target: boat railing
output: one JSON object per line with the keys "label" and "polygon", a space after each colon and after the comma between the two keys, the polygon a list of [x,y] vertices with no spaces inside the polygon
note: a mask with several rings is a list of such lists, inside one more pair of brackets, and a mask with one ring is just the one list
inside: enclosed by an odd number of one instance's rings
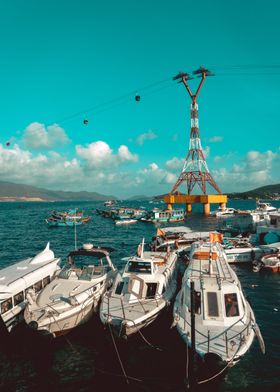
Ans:
{"label": "boat railing", "polygon": [[[230,336],[230,341],[228,341],[228,331],[232,329],[235,325],[243,319],[245,315],[245,311],[243,315],[241,318],[240,318],[233,324],[219,334],[218,334],[213,337],[211,337],[210,332],[210,330],[207,331],[207,335],[203,334],[203,333],[196,329],[196,334],[198,334],[205,338],[205,341],[200,342],[199,345],[203,345],[203,344],[207,343],[207,348],[208,352],[210,351],[211,341],[213,341],[224,336],[226,353],[228,356],[228,344],[232,342],[235,338],[239,336],[240,337],[240,341],[241,343],[244,339],[244,331],[248,337],[250,328],[252,325],[252,319],[251,314],[250,314],[248,323],[246,323],[243,329],[235,334]],[[191,323],[187,321],[187,319],[181,315],[180,316],[184,322],[184,330],[186,329],[186,325],[188,325],[191,329]]]}
{"label": "boat railing", "polygon": [[[125,313],[125,309],[130,307],[131,305],[130,303],[126,304],[124,302],[122,297],[112,295],[109,291],[104,297],[103,300],[106,301],[107,299],[107,317],[110,317],[110,299],[119,300],[120,302],[120,306],[122,310],[123,320],[129,321],[133,321],[127,318]],[[144,305],[146,305],[155,302],[158,308],[159,304],[158,300],[162,299],[157,295],[153,298],[149,299],[145,299],[145,300],[144,304],[139,298],[135,303],[139,303],[143,310],[144,314],[146,314],[150,311],[147,308],[146,310]],[[115,316],[117,318],[121,319],[121,317]]]}

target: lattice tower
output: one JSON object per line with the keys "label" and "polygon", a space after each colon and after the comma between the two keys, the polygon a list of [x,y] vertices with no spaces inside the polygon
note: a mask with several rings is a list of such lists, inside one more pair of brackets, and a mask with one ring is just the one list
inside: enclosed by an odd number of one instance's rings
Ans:
{"label": "lattice tower", "polygon": [[175,193],[183,182],[187,182],[187,193],[190,195],[197,183],[203,194],[206,194],[206,189],[207,183],[219,193],[221,192],[209,171],[204,154],[202,149],[200,137],[198,115],[198,105],[196,100],[203,84],[205,80],[206,76],[213,76],[210,72],[204,68],[200,67],[194,74],[201,74],[201,80],[199,85],[195,94],[193,94],[187,82],[188,80],[193,79],[186,73],[180,73],[172,79],[182,79],[178,82],[183,82],[192,100],[190,112],[191,114],[191,126],[189,148],[182,171],[171,192],[171,193]]}

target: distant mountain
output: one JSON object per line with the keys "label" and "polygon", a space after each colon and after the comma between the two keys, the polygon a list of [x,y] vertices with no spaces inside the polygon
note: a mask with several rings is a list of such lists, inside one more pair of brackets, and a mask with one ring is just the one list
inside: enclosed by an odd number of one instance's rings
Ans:
{"label": "distant mountain", "polygon": [[[237,192],[229,193],[227,194],[229,199],[246,199],[251,198],[256,199],[254,198],[265,199],[279,199],[280,201],[280,184],[275,184],[273,185],[269,185],[260,187],[249,191],[243,192]],[[153,199],[158,200],[160,200],[164,199],[164,196],[169,194],[164,194],[162,195],[158,195],[153,197]]]}
{"label": "distant mountain", "polygon": [[137,196],[133,196],[125,200],[134,201],[138,200],[145,201],[152,200],[153,198],[154,197],[150,197],[143,195],[135,195]]}
{"label": "distant mountain", "polygon": [[94,192],[81,191],[77,192],[65,191],[59,191],[61,190],[54,191],[22,184],[18,184],[2,181],[0,181],[0,200],[5,201],[24,200],[29,201],[27,200],[60,201],[79,201],[77,200],[84,201],[82,200],[96,201],[100,200],[101,201],[110,199],[112,200],[117,198],[109,194],[109,196],[101,194]]}
{"label": "distant mountain", "polygon": [[228,197],[231,199],[235,198],[242,199],[254,198],[267,199],[280,199],[280,184],[275,184],[273,185],[269,185],[260,187],[249,191],[243,192],[228,193]]}

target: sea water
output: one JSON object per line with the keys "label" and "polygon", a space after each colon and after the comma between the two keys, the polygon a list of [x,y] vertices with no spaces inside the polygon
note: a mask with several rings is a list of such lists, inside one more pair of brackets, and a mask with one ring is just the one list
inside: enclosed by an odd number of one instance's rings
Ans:
{"label": "sea water", "polygon": [[[187,354],[186,349],[175,328],[170,328],[172,321],[171,309],[140,334],[133,336],[126,341],[117,341],[115,346],[109,331],[104,329],[96,315],[86,325],[77,328],[65,337],[53,340],[43,339],[23,326],[11,334],[9,341],[2,341],[0,345],[0,391],[95,391],[183,391],[187,388],[185,383]],[[122,258],[132,255],[143,238],[148,243],[157,230],[155,225],[142,222],[128,226],[116,226],[112,220],[96,214],[95,208],[104,208],[101,202],[49,202],[33,203],[0,203],[0,269],[42,251],[49,240],[55,255],[65,260],[68,253],[74,249],[74,228],[51,228],[46,225],[45,220],[53,210],[62,211],[77,207],[84,210],[92,218],[88,224],[76,227],[78,247],[87,242],[114,248],[111,257],[116,267],[122,269],[125,263]],[[249,352],[236,366],[229,370],[223,381],[204,385],[201,390],[238,391],[275,391],[280,389],[280,274],[264,273],[253,273],[251,266],[233,266],[241,282],[245,295],[249,298],[266,344],[266,354],[262,355],[256,338]],[[197,206],[185,222],[178,222],[178,226],[183,224],[197,231],[207,231],[216,229],[217,220],[213,217],[205,217],[196,211],[201,207]],[[245,209],[255,208],[255,201],[236,201],[229,202],[230,207]],[[153,204],[143,201],[122,203],[129,206],[144,206],[148,209],[155,207],[162,208],[164,204]],[[280,201],[274,201],[273,205],[280,208]],[[123,370],[117,355],[121,358]],[[201,379],[201,375],[197,373],[197,378]]]}

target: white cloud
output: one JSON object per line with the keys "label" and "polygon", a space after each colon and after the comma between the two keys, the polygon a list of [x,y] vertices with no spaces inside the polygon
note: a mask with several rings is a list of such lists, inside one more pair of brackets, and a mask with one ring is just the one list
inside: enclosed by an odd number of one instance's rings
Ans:
{"label": "white cloud", "polygon": [[139,135],[136,140],[137,144],[141,146],[143,145],[145,141],[150,140],[156,139],[158,137],[156,133],[154,131],[150,130],[147,132]]}
{"label": "white cloud", "polygon": [[22,140],[25,146],[30,149],[50,149],[54,147],[59,147],[60,145],[64,145],[70,142],[70,140],[66,134],[63,128],[55,124],[48,126],[44,126],[46,125],[36,122],[32,123],[25,129]]}
{"label": "white cloud", "polygon": [[[76,155],[70,159],[54,151],[37,154],[23,149],[16,144],[8,148],[0,144],[0,180],[29,184],[49,189],[60,189],[77,191],[81,190],[94,191],[107,194],[114,194],[121,197],[133,194],[142,194],[153,195],[160,194],[170,191],[177,179],[178,173],[182,168],[184,160],[174,157],[162,166],[153,161],[144,168],[132,169],[133,165],[123,170],[121,166],[135,162],[137,156],[129,151],[128,146],[121,145],[115,153],[111,147],[103,141],[98,141],[85,146],[76,146]],[[280,182],[280,150],[276,152],[268,151],[264,152],[254,151],[249,151],[246,156],[232,164],[230,169],[222,167],[210,172],[223,192],[244,191],[268,184]]]}
{"label": "white cloud", "polygon": [[222,142],[224,138],[223,136],[214,136],[212,137],[207,139],[207,142],[212,143]]}
{"label": "white cloud", "polygon": [[205,159],[207,159],[208,158],[210,154],[210,150],[211,150],[209,146],[206,146],[206,147],[202,149],[204,154]]}
{"label": "white cloud", "polygon": [[138,162],[138,156],[130,152],[127,146],[121,145],[118,150],[118,154],[113,154],[112,150],[108,144],[102,141],[98,141],[92,143],[85,147],[78,145],[76,147],[76,152],[79,157],[86,161],[87,168],[94,169],[101,168],[105,169],[106,168],[111,169],[113,165],[118,165],[125,162]]}
{"label": "white cloud", "polygon": [[224,192],[234,192],[245,191],[265,185],[280,182],[280,155],[269,150],[263,153],[256,151],[249,151],[244,158],[237,163],[233,163],[231,169],[221,168],[212,172],[215,179]]}
{"label": "white cloud", "polygon": [[151,163],[149,166],[149,168],[153,171],[155,171],[159,169],[159,166],[155,163]]}
{"label": "white cloud", "polygon": [[124,161],[131,162],[137,162],[138,160],[138,156],[136,154],[132,154],[129,150],[127,146],[123,145],[121,145],[118,150],[118,155],[121,161],[126,162]]}
{"label": "white cloud", "polygon": [[175,171],[182,170],[185,160],[184,158],[173,157],[171,160],[166,161],[165,165],[168,170]]}

